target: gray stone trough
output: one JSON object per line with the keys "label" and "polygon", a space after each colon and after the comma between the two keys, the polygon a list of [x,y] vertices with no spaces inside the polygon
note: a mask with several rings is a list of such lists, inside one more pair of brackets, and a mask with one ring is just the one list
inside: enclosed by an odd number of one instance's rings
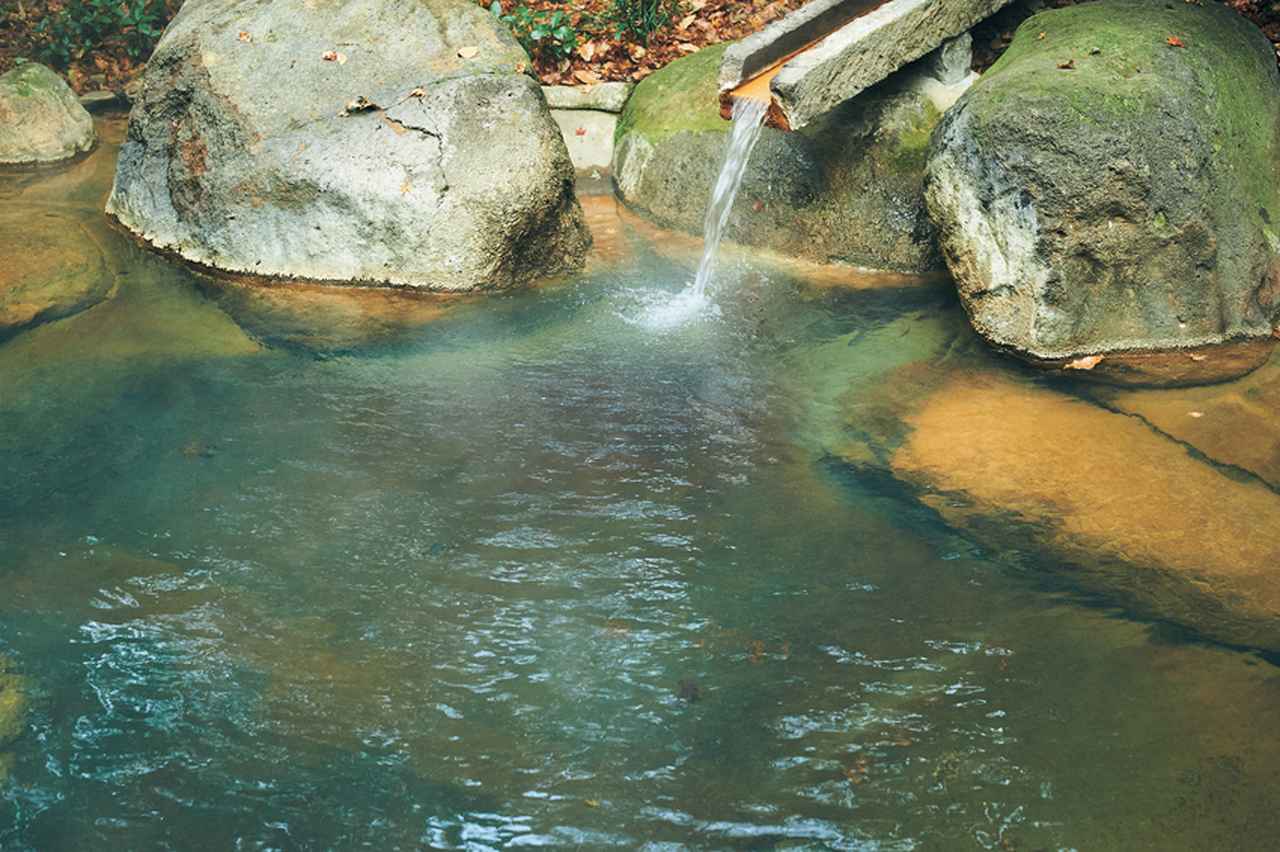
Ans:
{"label": "gray stone trough", "polygon": [[960,35],[1008,4],[1010,0],[816,0],[726,50],[720,74],[722,112],[727,118],[738,97],[768,97],[771,102],[767,121],[777,128],[795,130]]}

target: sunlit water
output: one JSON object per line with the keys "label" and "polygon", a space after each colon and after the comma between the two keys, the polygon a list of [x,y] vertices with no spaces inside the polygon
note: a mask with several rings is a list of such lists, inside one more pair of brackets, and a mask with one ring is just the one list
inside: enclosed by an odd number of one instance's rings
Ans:
{"label": "sunlit water", "polygon": [[1251,654],[1191,641],[1041,581],[1043,565],[981,551],[883,479],[855,476],[823,450],[847,376],[814,367],[903,317],[953,315],[960,309],[936,288],[831,289],[737,258],[719,268],[731,280],[717,316],[654,328],[653,313],[684,288],[693,254],[668,259],[596,198],[597,258],[583,277],[553,287],[464,305],[436,321],[353,345],[230,314],[185,270],[136,248],[101,224],[97,211],[109,167],[0,183],[4,203],[75,212],[125,272],[113,301],[0,346],[0,651],[30,682],[32,710],[0,792],[2,849],[602,848],[1011,849],[1267,849],[1280,834],[1274,713],[1280,693],[1278,670]]}

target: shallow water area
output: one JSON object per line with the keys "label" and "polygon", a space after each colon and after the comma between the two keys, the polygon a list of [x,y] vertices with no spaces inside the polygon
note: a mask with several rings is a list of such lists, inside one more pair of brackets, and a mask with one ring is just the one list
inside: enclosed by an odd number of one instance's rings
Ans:
{"label": "shallow water area", "polygon": [[116,289],[103,303],[0,342],[0,670],[22,678],[24,718],[14,739],[0,742],[0,849],[192,848],[417,848],[1268,849],[1279,831],[1280,744],[1273,726],[1280,670],[1259,653],[1207,642],[1081,584],[1014,521],[994,520],[1012,544],[998,549],[908,488],[895,466],[909,421],[898,401],[978,382],[1095,405],[974,347],[957,303],[937,285],[838,287],[738,254],[721,264],[706,303],[690,299],[691,268],[597,197],[588,205],[598,248],[583,276],[527,292],[404,310],[352,295],[230,294],[107,227],[99,210],[110,179],[108,142],[86,162],[37,176],[0,176],[0,196],[10,208],[75,217],[101,246]]}

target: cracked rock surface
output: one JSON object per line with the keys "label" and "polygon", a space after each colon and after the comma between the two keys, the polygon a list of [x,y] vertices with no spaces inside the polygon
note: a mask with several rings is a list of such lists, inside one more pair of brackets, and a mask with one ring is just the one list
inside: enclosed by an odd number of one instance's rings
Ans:
{"label": "cracked rock surface", "polygon": [[340,4],[311,0],[190,0],[170,25],[148,65],[141,95],[134,106],[107,211],[151,244],[215,269],[269,276],[457,291],[507,288],[580,266],[590,241],[574,192],[572,164],[536,81],[523,73],[528,57],[494,17],[468,0],[353,0]]}

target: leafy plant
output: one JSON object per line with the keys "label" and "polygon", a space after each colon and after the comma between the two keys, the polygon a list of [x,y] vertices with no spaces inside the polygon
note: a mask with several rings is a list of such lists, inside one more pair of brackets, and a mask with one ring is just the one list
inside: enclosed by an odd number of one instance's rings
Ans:
{"label": "leafy plant", "polygon": [[523,5],[514,8],[510,14],[503,14],[500,0],[494,0],[489,10],[504,23],[508,25],[517,39],[531,56],[540,55],[545,58],[564,59],[572,55],[578,44],[578,33],[569,15],[563,11],[532,10]]}
{"label": "leafy plant", "polygon": [[657,32],[670,24],[673,19],[682,13],[684,4],[681,0],[612,0],[612,4],[603,17],[608,24],[613,27],[617,38],[626,38],[646,46],[651,37]]}
{"label": "leafy plant", "polygon": [[137,60],[148,55],[158,39],[168,18],[168,10],[164,0],[79,0],[65,5],[60,12],[41,21],[34,30],[43,40],[39,49],[40,59],[62,68],[88,53],[98,50],[109,41],[121,41],[130,58]]}

